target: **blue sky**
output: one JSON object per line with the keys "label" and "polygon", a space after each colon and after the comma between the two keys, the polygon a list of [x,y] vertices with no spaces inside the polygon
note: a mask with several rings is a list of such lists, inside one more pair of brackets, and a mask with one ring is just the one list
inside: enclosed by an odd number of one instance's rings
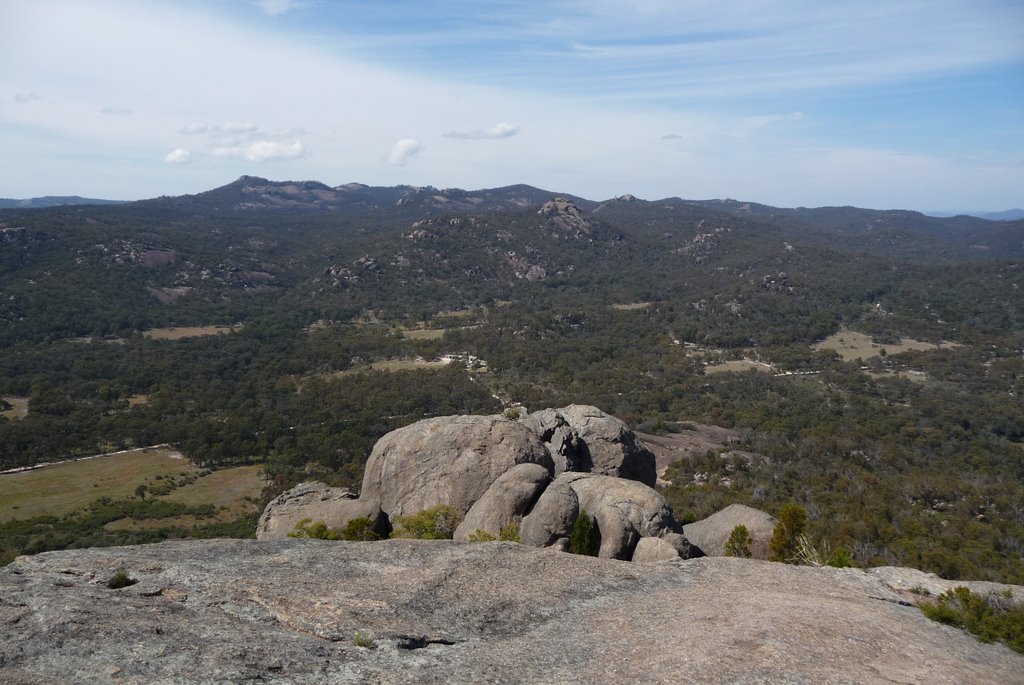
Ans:
{"label": "blue sky", "polygon": [[629,193],[648,199],[729,197],[783,206],[850,205],[927,210],[996,210],[1024,206],[1024,3],[1020,0],[736,0],[504,1],[152,0],[0,0],[0,197],[70,194],[126,199],[200,192],[249,173],[270,178],[474,188],[523,183],[598,199]]}

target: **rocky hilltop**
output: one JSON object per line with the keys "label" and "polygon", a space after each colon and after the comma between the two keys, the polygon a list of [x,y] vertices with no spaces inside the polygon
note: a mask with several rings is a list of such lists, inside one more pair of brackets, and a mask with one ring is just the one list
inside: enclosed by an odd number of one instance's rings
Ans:
{"label": "rocky hilltop", "polygon": [[[640,683],[1024,683],[1024,657],[999,644],[982,644],[964,632],[929,621],[898,590],[929,583],[938,591],[944,581],[903,569],[862,570],[800,567],[758,561],[711,557],[646,564],[584,557],[509,543],[396,540],[358,543],[290,539],[271,541],[212,540],[47,553],[18,559],[0,571],[0,681],[13,684],[88,683]],[[108,589],[107,582],[121,568],[136,583],[121,589]]]}

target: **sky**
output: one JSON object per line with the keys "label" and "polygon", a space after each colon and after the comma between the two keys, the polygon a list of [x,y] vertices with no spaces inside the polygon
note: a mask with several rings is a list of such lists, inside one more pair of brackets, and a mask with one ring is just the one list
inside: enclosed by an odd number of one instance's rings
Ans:
{"label": "sky", "polygon": [[780,206],[848,205],[929,211],[996,210],[1024,207],[1024,0],[243,0],[0,0],[0,198],[70,195],[127,200],[207,191],[247,174],[273,179],[479,189],[521,183],[598,200],[629,193],[642,198],[731,198]]}

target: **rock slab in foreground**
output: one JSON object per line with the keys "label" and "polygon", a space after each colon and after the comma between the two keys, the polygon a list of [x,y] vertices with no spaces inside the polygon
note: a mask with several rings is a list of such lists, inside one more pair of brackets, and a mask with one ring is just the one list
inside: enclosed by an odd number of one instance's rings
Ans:
{"label": "rock slab in foreground", "polygon": [[[958,630],[933,623],[907,605],[880,579],[860,570],[802,568],[741,559],[707,558],[640,564],[580,557],[509,543],[462,544],[443,541],[394,540],[376,543],[337,543],[307,540],[253,541],[217,540],[48,553],[19,559],[0,571],[0,683],[272,682],[277,683],[877,683],[1020,683],[1024,672],[1024,657],[1000,645],[984,645]],[[109,590],[103,582],[121,566],[139,583],[120,590]],[[356,631],[373,631],[378,648],[366,650],[352,643]]]}

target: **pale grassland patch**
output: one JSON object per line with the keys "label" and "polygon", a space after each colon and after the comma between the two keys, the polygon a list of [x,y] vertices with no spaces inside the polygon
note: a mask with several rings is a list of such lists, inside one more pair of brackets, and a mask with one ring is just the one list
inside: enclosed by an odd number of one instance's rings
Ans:
{"label": "pale grassland patch", "polygon": [[943,342],[938,345],[903,337],[898,344],[884,344],[874,343],[869,335],[849,330],[840,331],[811,346],[813,350],[832,350],[837,352],[844,361],[852,361],[858,359],[866,360],[881,355],[883,349],[887,356],[909,351],[924,351],[938,349],[951,349],[961,346],[955,343]]}
{"label": "pale grassland patch", "polygon": [[24,418],[28,413],[29,398],[16,396],[4,396],[3,398],[11,407],[10,409],[0,412],[0,416],[14,420]]}
{"label": "pale grassland patch", "polygon": [[735,372],[739,373],[753,370],[770,374],[775,372],[770,365],[763,363],[745,359],[743,360],[732,360],[712,365],[705,366],[705,374],[710,374],[730,372]]}
{"label": "pale grassland patch", "polygon": [[149,339],[156,340],[176,340],[186,338],[210,335],[225,334],[236,332],[242,330],[243,324],[228,326],[175,327],[150,329],[143,332],[143,336]]}
{"label": "pale grassland patch", "polygon": [[179,453],[169,448],[156,448],[52,465],[29,471],[0,475],[0,521],[46,515],[60,516],[79,510],[101,497],[122,498],[134,496],[136,487],[141,484],[155,484],[159,475],[161,479],[199,472],[198,467],[183,459]]}
{"label": "pale grassland patch", "polygon": [[653,303],[650,302],[636,302],[632,303],[623,303],[610,305],[612,309],[623,311],[628,311],[639,310],[647,308]]}
{"label": "pale grassland patch", "polygon": [[127,397],[129,407],[133,407],[148,404],[150,398],[149,395],[143,394],[137,394]]}
{"label": "pale grassland patch", "polygon": [[414,340],[433,340],[442,338],[448,329],[441,328],[439,329],[424,329],[420,328],[414,329],[402,328],[398,329],[404,338]]}

